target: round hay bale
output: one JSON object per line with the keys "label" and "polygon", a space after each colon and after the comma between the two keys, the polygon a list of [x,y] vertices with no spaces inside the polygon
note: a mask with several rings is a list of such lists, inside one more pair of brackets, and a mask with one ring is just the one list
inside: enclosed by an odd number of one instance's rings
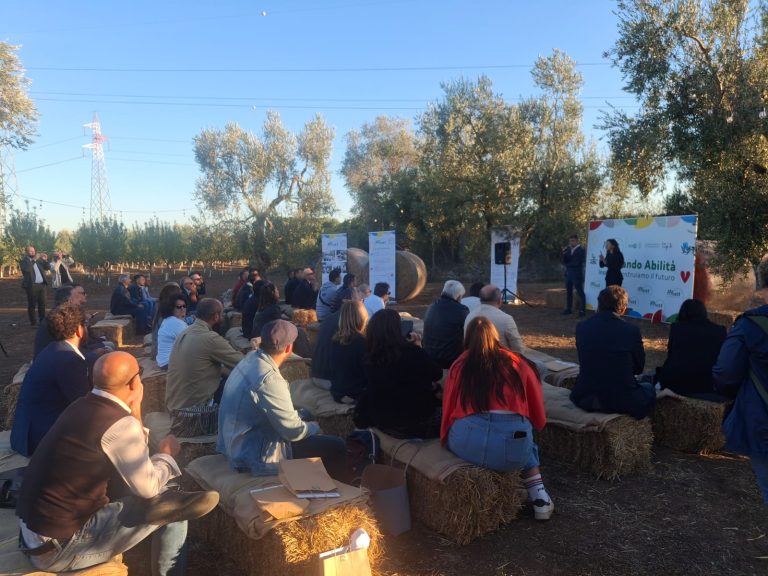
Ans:
{"label": "round hay bale", "polygon": [[356,275],[358,285],[362,283],[369,284],[369,256],[366,251],[358,248],[347,248],[347,271]]}
{"label": "round hay bale", "polygon": [[422,259],[416,255],[410,252],[399,250],[396,253],[396,301],[403,302],[413,299],[421,293],[425,286],[427,281],[427,271],[426,266]]}

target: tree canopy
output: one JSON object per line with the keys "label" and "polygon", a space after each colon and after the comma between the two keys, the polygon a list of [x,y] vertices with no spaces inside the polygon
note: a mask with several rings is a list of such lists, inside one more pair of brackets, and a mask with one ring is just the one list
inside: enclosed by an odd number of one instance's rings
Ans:
{"label": "tree canopy", "polygon": [[27,93],[31,81],[24,76],[24,70],[17,54],[19,47],[0,41],[0,147],[7,146],[25,150],[32,141],[36,133],[38,114],[34,104]]}

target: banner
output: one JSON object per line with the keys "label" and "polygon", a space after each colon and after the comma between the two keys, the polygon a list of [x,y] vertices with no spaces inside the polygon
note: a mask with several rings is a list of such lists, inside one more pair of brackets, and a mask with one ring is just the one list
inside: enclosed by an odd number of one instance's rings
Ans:
{"label": "banner", "polygon": [[340,268],[343,276],[347,271],[347,233],[340,233],[338,234],[322,234],[321,246],[322,252],[322,284],[329,280],[329,272],[335,268]]}
{"label": "banner", "polygon": [[385,282],[389,284],[390,288],[390,300],[396,300],[396,235],[394,230],[390,231],[369,232],[369,284],[372,291],[377,282]]}
{"label": "banner", "polygon": [[597,295],[605,286],[606,269],[598,267],[600,255],[605,253],[604,243],[609,239],[616,240],[625,260],[623,270],[623,288],[627,291],[629,299],[627,316],[650,319],[655,322],[673,322],[683,301],[693,297],[694,265],[697,229],[697,215],[684,216],[669,216],[592,221],[589,226],[585,286],[587,309],[597,310]]}
{"label": "banner", "polygon": [[506,273],[506,288],[508,292],[502,295],[505,301],[514,302],[516,297],[512,295],[517,292],[518,268],[519,261],[520,241],[519,237],[510,226],[491,229],[491,265],[490,282],[503,291],[505,287],[505,271]]}

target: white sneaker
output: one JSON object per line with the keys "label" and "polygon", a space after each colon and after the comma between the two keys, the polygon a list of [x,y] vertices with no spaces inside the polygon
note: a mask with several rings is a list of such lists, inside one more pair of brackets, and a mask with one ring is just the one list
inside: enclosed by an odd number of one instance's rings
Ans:
{"label": "white sneaker", "polygon": [[544,521],[549,520],[551,516],[554,511],[554,504],[550,497],[550,501],[545,501],[542,499],[538,499],[533,502],[533,506],[534,514],[536,520]]}

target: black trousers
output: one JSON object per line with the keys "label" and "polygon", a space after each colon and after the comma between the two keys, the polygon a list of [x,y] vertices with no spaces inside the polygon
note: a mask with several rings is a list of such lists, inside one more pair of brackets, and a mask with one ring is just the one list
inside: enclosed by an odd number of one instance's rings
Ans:
{"label": "black trousers", "polygon": [[[42,284],[33,284],[25,289],[27,293],[28,303],[28,313],[30,322],[33,326],[37,324],[38,320],[42,320],[45,316],[46,312],[46,285],[41,283]],[[37,319],[35,316],[35,308],[37,308]]]}
{"label": "black trousers", "polygon": [[566,275],[566,295],[567,297],[566,310],[571,311],[573,306],[573,291],[574,287],[580,300],[580,307],[579,312],[585,312],[584,278],[583,274],[570,273]]}
{"label": "black trousers", "polygon": [[301,458],[320,457],[329,475],[333,478],[342,482],[349,482],[349,474],[347,464],[347,459],[346,444],[344,440],[335,436],[321,435],[314,435],[292,443],[293,458],[299,459]]}

